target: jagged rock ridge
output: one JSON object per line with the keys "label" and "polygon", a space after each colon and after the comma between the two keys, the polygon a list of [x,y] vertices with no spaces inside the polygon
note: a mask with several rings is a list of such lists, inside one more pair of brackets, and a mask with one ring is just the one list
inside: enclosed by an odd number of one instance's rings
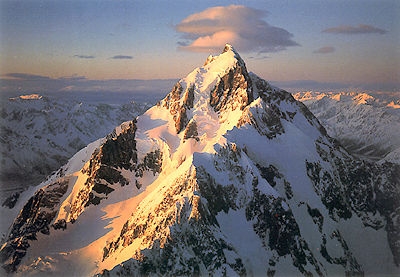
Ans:
{"label": "jagged rock ridge", "polygon": [[[273,87],[255,75],[248,73],[244,62],[231,46],[227,45],[221,55],[207,58],[206,63],[179,81],[164,99],[135,120],[117,127],[114,133],[82,150],[59,172],[40,188],[44,188],[66,179],[68,188],[52,204],[51,211],[56,212],[46,223],[54,228],[45,228],[40,224],[35,228],[37,244],[16,219],[1,251],[3,267],[18,274],[40,274],[39,269],[61,274],[71,263],[77,265],[77,274],[113,276],[152,275],[225,275],[229,276],[260,275],[358,275],[379,273],[394,274],[399,270],[399,221],[399,167],[389,163],[381,166],[354,159],[334,140],[327,135],[325,130],[309,110],[285,91]],[[23,214],[34,218],[39,212],[31,206],[37,192],[23,208]],[[64,240],[93,232],[87,242],[83,239],[67,247]],[[25,242],[21,252],[12,242],[19,239]],[[45,239],[55,244],[49,247],[38,243]],[[51,257],[51,262],[44,263],[44,257]],[[16,259],[12,259],[17,253],[22,253]]]}

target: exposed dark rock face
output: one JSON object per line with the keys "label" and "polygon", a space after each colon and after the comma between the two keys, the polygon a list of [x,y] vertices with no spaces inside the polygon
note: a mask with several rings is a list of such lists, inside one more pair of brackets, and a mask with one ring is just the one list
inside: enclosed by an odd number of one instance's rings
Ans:
{"label": "exposed dark rock face", "polygon": [[61,219],[56,222],[57,223],[52,224],[52,226],[55,230],[60,229],[64,230],[67,229],[67,224],[65,219]]}
{"label": "exposed dark rock face", "polygon": [[136,129],[135,121],[131,121],[130,123],[121,125],[122,131],[118,136],[114,133],[107,137],[106,142],[98,149],[94,152],[90,160],[88,167],[83,169],[82,172],[88,175],[85,185],[78,193],[71,206],[71,210],[69,216],[68,221],[74,222],[87,206],[92,205],[98,205],[102,199],[106,198],[108,194],[116,189],[112,186],[117,183],[123,186],[130,183],[121,173],[122,169],[133,171],[137,163],[137,159],[135,135]]}
{"label": "exposed dark rock face", "polygon": [[[337,174],[333,175],[322,167],[320,163],[313,163],[306,161],[307,174],[314,184],[314,188],[317,194],[321,196],[322,201],[328,209],[332,218],[336,220],[351,218],[354,213],[362,219],[365,226],[377,229],[385,228],[388,234],[388,239],[394,258],[396,264],[399,265],[400,261],[400,222],[396,221],[397,216],[400,212],[399,204],[400,200],[400,165],[388,163],[381,165],[355,159],[334,146],[330,146],[321,142],[317,142],[317,148],[322,158],[331,164]],[[372,219],[369,214],[374,215],[378,213],[383,216],[384,222],[380,219]]]}
{"label": "exposed dark rock face", "polygon": [[279,135],[284,133],[285,131],[281,121],[282,117],[281,113],[277,107],[272,105],[267,107],[265,103],[263,102],[260,107],[252,107],[251,110],[249,109],[243,114],[238,123],[238,127],[248,124],[252,125],[261,134],[271,139],[272,139]]}
{"label": "exposed dark rock face", "polygon": [[54,209],[60,202],[63,196],[66,192],[68,188],[68,180],[64,180],[53,183],[37,191],[34,196],[29,199],[14,222],[7,240],[0,250],[0,260],[3,264],[3,268],[8,272],[13,272],[26,254],[26,252],[30,245],[28,240],[36,240],[37,238],[36,234],[39,232],[48,235],[50,234],[50,225],[58,211]]}
{"label": "exposed dark rock face", "polygon": [[195,120],[191,120],[193,121],[190,121],[185,130],[184,137],[184,139],[194,138],[195,139],[198,141],[199,140],[198,135],[197,124]]}
{"label": "exposed dark rock face", "polygon": [[152,171],[153,175],[158,174],[156,173],[161,173],[162,169],[162,163],[163,159],[162,157],[162,153],[159,149],[155,149],[157,150],[147,153],[143,160],[143,162],[137,165],[135,169],[136,171],[136,176],[142,177],[144,171]]}
{"label": "exposed dark rock face", "polygon": [[[308,275],[312,274],[305,269],[308,263],[313,267],[318,274],[322,275],[321,268],[307,244],[302,238],[300,234],[299,228],[291,210],[283,208],[282,203],[283,199],[266,195],[260,192],[258,188],[258,181],[256,178],[253,183],[254,197],[246,208],[246,214],[247,220],[255,221],[254,226],[254,230],[261,238],[265,247],[269,247],[277,251],[280,256],[291,255],[295,265],[303,275]],[[274,265],[276,261],[270,260],[270,264]]]}
{"label": "exposed dark rock face", "polygon": [[194,102],[194,87],[195,85],[193,84],[186,90],[183,99],[183,104],[189,109],[193,108]]}
{"label": "exposed dark rock face", "polygon": [[[216,112],[229,109],[233,110],[237,108],[243,109],[254,100],[253,91],[252,80],[242,59],[237,55],[238,60],[236,65],[223,76],[219,80],[212,91],[210,93],[210,106],[213,107]],[[169,109],[174,118],[176,131],[179,133],[185,129],[190,120],[187,115],[187,111],[193,108],[195,84],[190,85],[184,90],[184,89],[179,81],[161,103],[162,106]]]}
{"label": "exposed dark rock face", "polygon": [[16,202],[17,202],[20,195],[20,193],[18,192],[16,192],[11,195],[4,201],[2,205],[3,207],[7,207],[11,209],[15,206]]}
{"label": "exposed dark rock face", "polygon": [[[254,232],[260,237],[264,248],[276,251],[278,255],[270,257],[268,272],[272,277],[280,257],[289,256],[293,260],[293,264],[304,276],[311,276],[310,268],[322,276],[325,272],[306,242],[301,236],[298,224],[290,208],[285,207],[284,198],[267,195],[259,189],[259,180],[254,175],[252,183],[253,190],[252,195],[240,196],[245,198],[239,200],[239,189],[234,185],[221,185],[207,172],[206,168],[198,166],[194,175],[189,173],[176,181],[156,210],[148,216],[146,222],[139,222],[135,217],[141,218],[135,214],[132,220],[126,222],[119,237],[104,248],[104,259],[108,257],[124,246],[130,245],[136,240],[153,241],[148,248],[136,254],[136,258],[124,262],[123,266],[115,268],[111,271],[104,270],[101,276],[118,275],[127,276],[132,274],[191,275],[198,276],[202,267],[210,273],[226,275],[228,267],[241,276],[246,276],[248,273],[234,247],[219,234],[218,214],[245,208],[246,219],[253,223]],[[243,181],[246,175],[251,173],[237,165],[242,157],[242,151],[233,144],[219,149],[213,160],[217,170],[225,173],[233,183],[239,179]],[[363,275],[362,269],[347,246],[339,231],[336,231],[330,235],[329,239],[337,240],[344,250],[344,255],[340,257],[331,257],[326,248],[326,235],[320,250],[323,256],[331,263],[343,266],[352,274]],[[276,187],[285,179],[273,165],[266,168],[261,168],[262,175],[272,183],[276,181]],[[321,230],[324,219],[318,210],[307,206],[308,213]],[[177,197],[186,191],[194,190],[199,191],[190,198],[186,198],[183,204]],[[235,263],[227,263],[226,252],[236,255]],[[159,214],[163,214],[165,219],[161,223],[157,221]],[[164,233],[167,226],[171,226],[168,233]],[[181,264],[178,270],[172,265]],[[171,210],[171,206],[176,206],[179,201],[177,208]]]}
{"label": "exposed dark rock face", "polygon": [[283,177],[283,175],[281,175],[276,167],[272,165],[270,165],[267,167],[262,167],[261,165],[257,165],[257,166],[260,171],[261,176],[268,181],[269,184],[274,187],[276,186],[276,181],[274,180],[275,178],[279,179]]}
{"label": "exposed dark rock face", "polygon": [[232,69],[231,68],[227,74],[220,78],[215,87],[210,94],[210,106],[213,107],[216,112],[223,110],[240,108],[242,110],[250,103],[253,101],[253,91],[252,82],[250,77],[244,64],[242,66],[238,61],[238,65]]}
{"label": "exposed dark rock face", "polygon": [[318,209],[314,208],[311,208],[307,203],[307,210],[309,214],[312,218],[315,224],[317,224],[320,232],[322,233],[322,227],[324,222],[324,218],[320,211]]}
{"label": "exposed dark rock face", "polygon": [[266,81],[253,74],[250,74],[252,81],[254,85],[255,94],[258,94],[265,103],[269,104],[263,108],[270,110],[263,118],[265,122],[269,127],[271,133],[267,136],[274,137],[278,134],[284,133],[283,127],[280,120],[294,121],[293,120],[296,115],[297,111],[284,111],[281,106],[281,102],[286,102],[292,105],[299,107],[301,112],[305,117],[310,124],[317,127],[323,136],[327,136],[327,133],[325,129],[320,123],[317,118],[313,115],[303,103],[296,101],[290,93],[282,89],[274,88]]}
{"label": "exposed dark rock face", "polygon": [[[95,151],[90,160],[89,167],[82,171],[89,176],[84,186],[78,194],[71,206],[71,211],[68,220],[74,222],[86,207],[92,204],[97,205],[111,193],[116,189],[114,185],[118,184],[121,186],[129,185],[129,181],[122,175],[122,169],[134,172],[137,178],[141,178],[144,171],[151,171],[154,175],[160,173],[162,168],[162,153],[158,149],[152,152],[146,154],[142,162],[138,162],[135,136],[136,128],[135,121],[131,121],[127,126],[123,126],[122,132],[117,136],[110,136],[102,146]],[[138,189],[142,186],[136,178],[135,184]]]}
{"label": "exposed dark rock face", "polygon": [[286,180],[283,174],[279,172],[278,168],[277,168],[272,164],[267,167],[264,167],[260,165],[256,165],[259,170],[261,177],[265,179],[270,185],[280,191],[284,192],[285,196],[289,200],[293,197],[293,193],[291,184]]}
{"label": "exposed dark rock face", "polygon": [[163,106],[167,108],[174,117],[176,131],[179,133],[185,128],[189,120],[187,116],[187,110],[193,108],[194,96],[194,84],[186,89],[183,96],[183,100],[181,102],[181,96],[183,92],[182,86],[179,81],[165,98],[162,102],[163,102]]}

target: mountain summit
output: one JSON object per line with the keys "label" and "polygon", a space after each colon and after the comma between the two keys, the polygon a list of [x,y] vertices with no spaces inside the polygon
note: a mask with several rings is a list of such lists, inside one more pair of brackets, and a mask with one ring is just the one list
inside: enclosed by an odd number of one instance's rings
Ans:
{"label": "mountain summit", "polygon": [[268,275],[339,275],[358,276],[381,273],[398,274],[400,261],[399,214],[400,167],[389,163],[378,165],[355,159],[330,137],[310,111],[287,92],[277,88],[248,71],[244,62],[232,46],[226,45],[222,54],[208,57],[204,65],[196,69],[176,84],[163,100],[136,119],[122,124],[106,137],[94,142],[79,152],[64,166],[44,183],[22,195],[7,226],[2,228],[5,238],[0,254],[3,270],[23,276],[70,273],[78,276],[199,275],[251,276]]}

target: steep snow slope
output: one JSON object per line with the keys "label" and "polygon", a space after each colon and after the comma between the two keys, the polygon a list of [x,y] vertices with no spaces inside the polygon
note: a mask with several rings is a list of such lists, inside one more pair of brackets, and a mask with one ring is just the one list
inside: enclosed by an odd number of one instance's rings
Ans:
{"label": "steep snow slope", "polygon": [[204,66],[198,68],[179,81],[162,101],[134,120],[123,123],[110,134],[84,148],[47,181],[20,197],[27,200],[16,204],[20,212],[2,226],[5,237],[0,253],[0,260],[5,271],[21,276],[63,275],[67,272],[80,277],[96,274],[118,276],[157,275],[206,275],[249,276],[270,275],[281,276],[296,275],[397,274],[399,269],[399,167],[389,163],[382,166],[356,160],[327,135],[325,130],[307,108],[285,91],[271,87],[267,82],[248,72],[243,60],[229,44],[221,55],[208,58]]}
{"label": "steep snow slope", "polygon": [[119,103],[115,101],[114,97],[111,93],[108,99],[97,101],[96,96],[81,101],[65,93],[62,97],[58,95],[43,96],[38,94],[22,95],[18,97],[13,97],[3,101],[0,121],[1,157],[0,166],[1,170],[0,174],[1,186],[1,204],[11,191],[20,190],[28,186],[35,185],[44,180],[46,176],[64,164],[79,150],[89,143],[110,133],[115,126],[127,120],[131,120],[154,104],[156,102],[135,102]]}
{"label": "steep snow slope", "polygon": [[293,94],[296,99],[303,102],[323,124],[327,130],[329,135],[339,140],[347,149],[363,158],[400,163],[400,99],[398,93],[394,93],[389,99],[385,97],[377,95],[375,97],[366,93],[347,92],[333,93],[303,92]]}

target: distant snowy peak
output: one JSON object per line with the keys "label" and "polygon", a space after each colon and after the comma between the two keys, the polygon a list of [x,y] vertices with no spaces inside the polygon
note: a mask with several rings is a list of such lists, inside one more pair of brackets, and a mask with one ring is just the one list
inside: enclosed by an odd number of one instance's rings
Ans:
{"label": "distant snowy peak", "polygon": [[324,93],[316,92],[299,92],[292,95],[298,100],[303,102],[323,124],[327,129],[329,135],[339,140],[347,149],[363,158],[400,163],[400,99],[396,93],[385,95],[353,92],[341,92],[337,93],[333,92]]}
{"label": "distant snowy peak", "polygon": [[347,102],[351,102],[358,105],[373,104],[371,103],[376,102],[376,99],[372,96],[366,93],[350,92],[338,92],[340,93],[332,92],[315,92],[310,91],[306,92],[297,92],[292,95],[299,101],[308,101],[312,102],[320,100],[325,97],[336,101]]}
{"label": "distant snowy peak", "polygon": [[294,98],[299,101],[303,102],[307,104],[315,102],[320,100],[324,98],[332,100],[343,103],[350,103],[356,105],[372,105],[376,107],[388,107],[394,109],[400,109],[400,98],[398,97],[398,93],[386,94],[386,97],[382,97],[371,95],[371,93],[361,92],[354,92],[350,91],[346,92],[321,92],[307,91],[305,92],[301,92],[293,93]]}
{"label": "distant snowy peak", "polygon": [[396,101],[396,103],[393,101],[391,101],[388,105],[387,103],[387,107],[395,109],[400,109],[400,100],[398,101]]}
{"label": "distant snowy peak", "polygon": [[38,94],[31,94],[27,95],[21,95],[17,97],[13,97],[8,100],[19,100],[17,99],[26,100],[38,100],[42,99],[42,96]]}
{"label": "distant snowy peak", "polygon": [[[96,94],[83,93],[78,96],[72,93],[60,94],[34,94],[22,95],[2,100],[0,123],[1,128],[0,135],[0,177],[1,181],[0,202],[3,203],[4,199],[15,192],[20,191],[29,186],[36,185],[54,171],[58,169],[64,164],[79,150],[91,142],[105,136],[113,130],[115,126],[125,121],[130,120],[141,114],[157,102],[153,99],[142,99],[138,96],[131,95],[111,94],[103,97]],[[131,97],[135,97],[135,101],[131,101]]]}
{"label": "distant snowy peak", "polygon": [[369,95],[365,93],[360,93],[353,97],[352,100],[356,102],[356,103],[360,105],[363,104],[368,104],[376,100],[375,99],[375,98],[370,95]]}

